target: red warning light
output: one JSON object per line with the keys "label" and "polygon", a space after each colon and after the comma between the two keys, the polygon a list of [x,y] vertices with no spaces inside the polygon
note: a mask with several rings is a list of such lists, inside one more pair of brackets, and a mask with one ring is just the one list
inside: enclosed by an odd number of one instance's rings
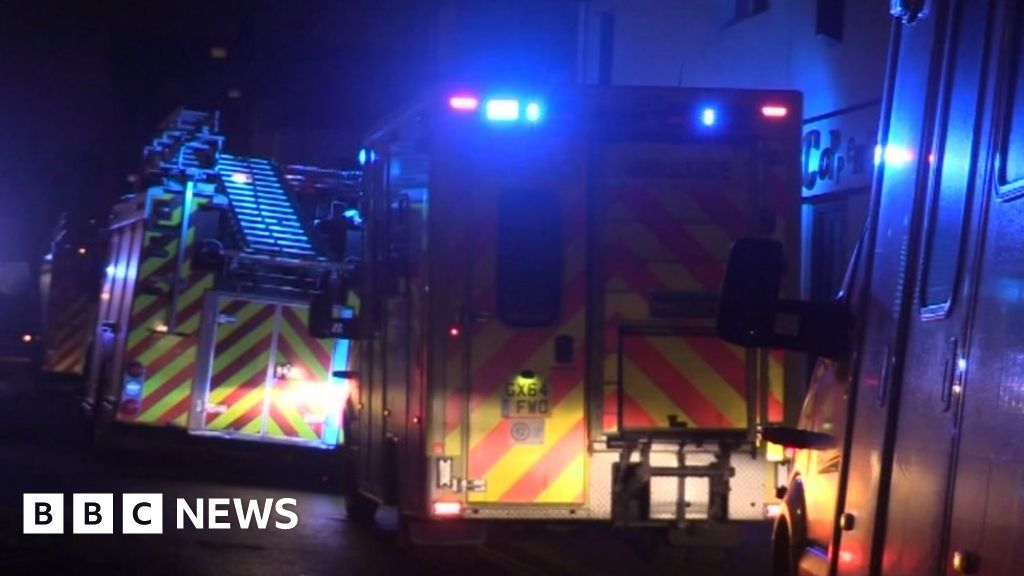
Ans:
{"label": "red warning light", "polygon": [[433,502],[433,511],[435,516],[459,516],[462,512],[462,505],[460,502],[442,501]]}
{"label": "red warning light", "polygon": [[788,112],[788,108],[784,106],[772,105],[766,105],[761,108],[762,115],[768,118],[783,118],[787,116]]}
{"label": "red warning light", "polygon": [[454,338],[460,336],[461,332],[459,326],[454,325],[449,328],[449,335]]}
{"label": "red warning light", "polygon": [[476,110],[479,105],[479,101],[476,97],[467,95],[455,95],[449,98],[449,105],[453,110],[467,112]]}

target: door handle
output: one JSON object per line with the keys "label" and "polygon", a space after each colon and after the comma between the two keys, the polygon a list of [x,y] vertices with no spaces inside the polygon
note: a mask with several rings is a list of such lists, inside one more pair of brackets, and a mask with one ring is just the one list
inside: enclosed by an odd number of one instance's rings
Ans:
{"label": "door handle", "polygon": [[886,403],[888,391],[890,373],[893,362],[891,348],[890,346],[886,346],[883,360],[884,364],[880,373],[875,397],[876,403],[878,407],[883,407]]}
{"label": "door handle", "polygon": [[959,379],[957,375],[959,371],[958,342],[956,337],[950,337],[947,346],[947,353],[942,376],[942,381],[940,393],[940,402],[943,412],[948,412],[951,407],[951,402],[952,392],[954,385]]}

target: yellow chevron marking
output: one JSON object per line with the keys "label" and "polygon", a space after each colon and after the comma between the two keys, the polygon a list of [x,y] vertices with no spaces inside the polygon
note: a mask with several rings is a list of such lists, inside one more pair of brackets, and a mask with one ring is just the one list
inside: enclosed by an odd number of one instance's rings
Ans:
{"label": "yellow chevron marking", "polygon": [[265,387],[261,385],[252,389],[253,390],[229,407],[226,411],[220,414],[205,427],[209,429],[224,429],[238,417],[242,415],[255,405],[263,403]]}
{"label": "yellow chevron marking", "polygon": [[158,420],[162,415],[191,394],[191,388],[192,378],[188,378],[170,392],[158,402],[140,415],[136,421],[149,422],[153,422]]}
{"label": "yellow chevron marking", "polygon": [[[191,305],[198,299],[203,297],[208,290],[213,287],[213,275],[205,275],[198,280],[192,283],[179,299],[178,306],[178,325],[175,333],[192,334],[197,330],[202,316],[202,307],[200,307],[187,317],[181,316],[181,312],[187,307]],[[166,295],[164,305],[156,308],[150,316],[138,321],[129,334],[128,349],[134,348],[158,324],[167,322],[167,315],[169,311],[170,299]],[[156,296],[140,295],[136,301],[137,306],[142,301],[146,305],[155,300]],[[139,305],[136,310],[141,310],[143,306]]]}
{"label": "yellow chevron marking", "polygon": [[458,456],[462,454],[462,442],[463,424],[460,423],[459,425],[454,427],[445,437],[444,442],[444,454],[450,456]]}
{"label": "yellow chevron marking", "polygon": [[746,400],[707,363],[685,340],[677,338],[651,338],[650,342],[658,349],[662,357],[674,367],[677,372],[684,375],[698,390],[706,400],[715,405],[724,416],[736,426],[744,426],[746,419]]}
{"label": "yellow chevron marking", "polygon": [[[284,432],[276,422],[272,419],[268,419],[267,424],[267,434],[271,436],[282,437],[286,436]],[[254,420],[254,422],[257,423],[257,432],[258,428],[259,419]]]}
{"label": "yellow chevron marking", "polygon": [[576,456],[565,470],[539,495],[535,501],[541,503],[555,503],[578,502],[584,495],[581,488],[585,486],[586,470],[584,452],[581,448],[580,453]]}
{"label": "yellow chevron marking", "polygon": [[769,357],[769,393],[781,403],[784,399],[784,367],[781,363]]}
{"label": "yellow chevron marking", "polygon": [[486,472],[484,477],[487,483],[487,493],[470,494],[469,501],[499,501],[504,494],[521,479],[524,474],[528,471],[564,437],[582,417],[583,401],[583,386],[581,382],[560,402],[552,408],[551,417],[545,421],[545,442],[541,445],[530,445],[522,444],[512,445],[506,453]]}
{"label": "yellow chevron marking", "polygon": [[[624,392],[635,403],[659,426],[668,427],[668,414],[675,414],[681,419],[692,424],[692,419],[682,408],[677,406],[658,385],[654,383],[644,371],[624,355],[623,360],[623,378],[625,383]],[[616,356],[606,357],[605,374],[616,375]],[[616,387],[612,386],[610,391],[614,392]]]}
{"label": "yellow chevron marking", "polygon": [[[219,404],[229,395],[245,382],[248,382],[258,375],[266,373],[269,356],[269,351],[266,351],[250,362],[214,385],[211,382],[211,388],[208,402],[211,404]],[[257,386],[263,386],[262,382]]]}
{"label": "yellow chevron marking", "polygon": [[[248,422],[243,425],[238,431],[242,433],[249,434],[259,434],[262,426],[263,421],[263,417],[255,417]],[[268,422],[269,425],[272,422]]]}
{"label": "yellow chevron marking", "polygon": [[[297,407],[290,401],[288,392],[278,389],[274,389],[272,394],[271,401],[278,410],[289,422],[300,438],[315,439],[317,436],[306,422],[302,418]],[[280,435],[285,437],[289,436],[282,430]],[[272,416],[270,420],[275,420]]]}
{"label": "yellow chevron marking", "polygon": [[[282,320],[280,334],[290,345],[294,352],[299,355],[301,362],[296,362],[296,359],[288,359],[293,364],[301,364],[308,370],[312,372],[309,376],[316,381],[326,381],[328,377],[328,371],[329,367],[322,364],[312,352],[305,341],[296,333],[294,329],[286,320]],[[317,344],[322,346],[325,350],[329,351],[323,342],[318,341]],[[282,350],[278,350],[279,358]]]}
{"label": "yellow chevron marking", "polygon": [[[481,441],[501,422],[501,401],[505,394],[505,386],[498,386],[486,400],[480,403],[470,416],[471,421],[470,434],[470,449],[474,448]],[[550,357],[556,335],[552,335],[542,345],[538,346],[522,366],[532,366],[547,365],[550,361]],[[582,330],[585,317],[584,311],[581,307],[562,327],[557,333],[579,334]]]}

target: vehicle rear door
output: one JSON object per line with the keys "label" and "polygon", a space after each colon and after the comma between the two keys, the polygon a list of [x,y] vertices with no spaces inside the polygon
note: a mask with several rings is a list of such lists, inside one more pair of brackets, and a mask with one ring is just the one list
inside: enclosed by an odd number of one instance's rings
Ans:
{"label": "vehicle rear door", "polygon": [[585,500],[585,432],[583,368],[585,361],[586,199],[577,141],[549,133],[556,128],[542,124],[529,132],[483,128],[475,160],[466,163],[465,195],[470,205],[468,222],[470,286],[466,314],[469,357],[468,434],[469,502],[512,504],[579,504]]}

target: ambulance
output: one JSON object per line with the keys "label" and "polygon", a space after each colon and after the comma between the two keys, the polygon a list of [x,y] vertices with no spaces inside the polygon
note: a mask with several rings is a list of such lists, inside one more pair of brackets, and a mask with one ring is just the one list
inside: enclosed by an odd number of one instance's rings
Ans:
{"label": "ambulance", "polygon": [[[791,258],[798,258],[799,231],[801,95],[790,91],[678,88],[596,87],[538,90],[464,86],[434,91],[393,115],[366,138],[364,151],[363,253],[345,288],[361,303],[345,422],[346,486],[350,518],[369,522],[381,504],[397,507],[413,541],[428,541],[440,530],[476,539],[484,520],[604,521],[621,526],[680,527],[763,520],[774,512],[776,483],[787,476],[783,455],[758,441],[756,430],[765,422],[786,422],[786,401],[800,397],[801,364],[797,356],[738,348],[719,339],[714,328],[717,295],[731,243],[749,235],[781,240]],[[795,295],[795,279],[785,289]]]}

